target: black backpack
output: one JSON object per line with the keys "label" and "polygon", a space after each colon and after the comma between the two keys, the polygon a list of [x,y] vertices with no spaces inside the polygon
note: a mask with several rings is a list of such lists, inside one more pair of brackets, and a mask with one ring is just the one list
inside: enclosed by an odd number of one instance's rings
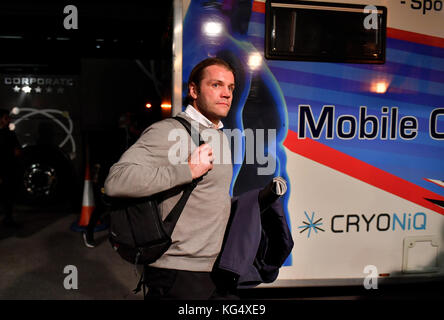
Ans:
{"label": "black backpack", "polygon": [[[180,199],[164,221],[162,221],[158,207],[158,194],[142,198],[108,198],[110,205],[110,217],[109,240],[113,248],[122,258],[131,263],[144,265],[153,263],[167,251],[171,244],[171,235],[183,209],[190,195],[197,184],[203,178],[201,177],[194,180],[190,183],[181,187],[184,191]],[[194,141],[198,146],[204,143],[201,139],[199,134],[195,135],[191,135],[191,126],[189,122],[183,118],[179,117],[173,117],[178,121],[182,123],[192,137],[199,137],[199,141]]]}

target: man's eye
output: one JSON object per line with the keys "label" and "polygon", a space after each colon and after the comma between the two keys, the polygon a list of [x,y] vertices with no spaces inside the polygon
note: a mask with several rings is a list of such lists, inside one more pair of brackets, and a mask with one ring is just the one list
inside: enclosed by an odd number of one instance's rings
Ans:
{"label": "man's eye", "polygon": [[214,83],[212,86],[216,88],[217,87],[219,87],[219,84],[218,83]]}

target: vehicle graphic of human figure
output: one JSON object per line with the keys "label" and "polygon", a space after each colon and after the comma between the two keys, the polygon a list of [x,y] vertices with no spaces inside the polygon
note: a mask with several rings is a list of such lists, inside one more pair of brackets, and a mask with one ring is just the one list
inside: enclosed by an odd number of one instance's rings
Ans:
{"label": "vehicle graphic of human figure", "polygon": [[[288,128],[286,104],[276,80],[266,64],[262,62],[263,58],[263,52],[259,52],[248,39],[248,28],[251,11],[252,1],[237,0],[215,1],[192,0],[189,6],[184,20],[183,45],[183,92],[186,93],[186,82],[193,66],[202,59],[211,56],[221,58],[230,63],[236,71],[236,85],[231,110],[223,122],[226,129],[238,129],[242,132],[253,132],[255,136],[254,143],[242,136],[238,144],[232,141],[233,167],[233,177],[230,190],[231,194],[235,196],[255,188],[261,188],[268,184],[273,177],[281,176],[288,181],[286,170],[286,156],[282,144],[285,138]],[[288,222],[288,197],[291,192],[287,192],[282,199]],[[269,165],[275,170],[268,172],[259,170]],[[253,164],[250,157],[245,157],[249,153],[255,155]],[[291,256],[286,261],[287,266],[291,260]],[[264,164],[265,156],[269,161]]]}

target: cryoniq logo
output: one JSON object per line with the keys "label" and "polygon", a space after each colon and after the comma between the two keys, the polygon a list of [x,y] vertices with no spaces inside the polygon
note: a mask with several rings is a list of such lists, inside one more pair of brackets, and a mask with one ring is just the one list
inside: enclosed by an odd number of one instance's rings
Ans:
{"label": "cryoniq logo", "polygon": [[[326,228],[331,232],[337,235],[344,235],[353,233],[376,232],[394,232],[423,230],[427,230],[427,215],[423,212],[418,212],[414,213],[383,213],[363,214],[336,214],[327,219]],[[310,217],[304,210],[306,219],[301,226],[297,227],[301,230],[300,233],[307,231],[307,238],[310,238],[311,232],[319,233],[316,231],[326,231],[320,227],[324,224],[321,222],[323,218],[316,219],[313,211]]]}
{"label": "cryoniq logo", "polygon": [[312,229],[317,234],[318,230],[324,232],[325,230],[319,227],[324,224],[322,222],[321,224],[322,218],[320,218],[315,221],[314,214],[316,213],[312,212],[311,218],[304,210],[304,213],[308,221],[303,221],[303,225],[302,225],[297,228],[301,229],[303,229],[299,232],[302,233],[308,230],[307,237],[308,238],[310,238],[311,233]]}

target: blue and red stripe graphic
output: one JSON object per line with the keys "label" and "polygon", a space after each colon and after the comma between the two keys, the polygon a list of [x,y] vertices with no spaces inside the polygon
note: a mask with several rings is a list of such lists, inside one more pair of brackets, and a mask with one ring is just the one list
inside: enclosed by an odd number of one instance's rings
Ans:
{"label": "blue and red stripe graphic", "polygon": [[[431,112],[435,109],[444,107],[444,39],[437,37],[391,28],[387,28],[387,38],[386,63],[381,65],[306,62],[267,60],[268,66],[278,82],[286,103],[289,122],[289,130],[284,144],[289,150],[393,194],[444,215],[444,208],[437,204],[444,201],[444,187],[430,181],[444,180],[444,144],[442,140],[431,139],[429,132]],[[405,116],[415,117],[418,121],[417,136],[412,140],[388,139],[360,140],[357,136],[349,140],[342,140],[338,138],[326,139],[324,133],[317,139],[310,138],[298,139],[298,114],[299,106],[304,104],[311,105],[314,118],[318,119],[324,105],[334,105],[336,115],[351,115],[357,118],[361,106],[367,106],[367,114],[381,118],[384,114],[382,108],[397,108],[399,119]],[[254,1],[248,32],[248,39],[260,53],[264,52],[265,10],[265,3]],[[386,91],[377,94],[372,87],[378,83],[386,84]],[[437,117],[437,128],[444,133],[444,117]],[[436,200],[434,203],[426,199]]]}

